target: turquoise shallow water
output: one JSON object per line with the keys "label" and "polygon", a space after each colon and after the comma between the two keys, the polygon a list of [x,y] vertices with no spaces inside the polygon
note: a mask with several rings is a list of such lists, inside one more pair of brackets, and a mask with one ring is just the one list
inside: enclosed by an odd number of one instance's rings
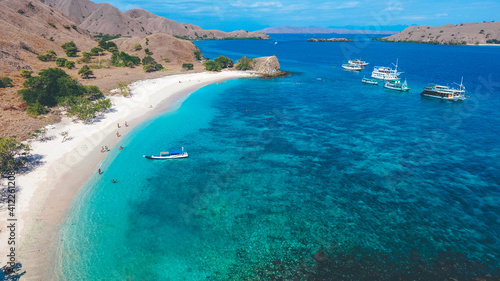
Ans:
{"label": "turquoise shallow water", "polygon": [[[69,280],[99,279],[104,280],[225,280],[298,278],[316,280],[390,280],[396,276],[414,280],[433,280],[448,276],[468,277],[499,273],[500,173],[500,112],[500,73],[495,63],[500,61],[500,49],[488,47],[382,43],[364,40],[352,43],[306,43],[301,35],[285,35],[268,40],[201,41],[196,43],[205,55],[213,58],[223,53],[236,60],[243,54],[257,56],[277,54],[283,69],[294,72],[290,77],[272,79],[241,79],[202,88],[191,95],[178,110],[163,114],[141,125],[123,139],[123,151],[114,149],[103,164],[104,175],[92,177],[82,189],[61,229],[60,277]],[[369,76],[373,65],[388,65],[398,59],[412,90],[408,93],[394,92],[359,82],[364,75]],[[467,102],[444,102],[420,97],[421,90],[429,81],[444,84],[459,81],[462,75],[470,97]],[[143,160],[142,155],[182,147],[189,152],[190,158],[172,161]],[[357,57],[373,63],[360,73],[344,72],[340,66],[343,60]]]}

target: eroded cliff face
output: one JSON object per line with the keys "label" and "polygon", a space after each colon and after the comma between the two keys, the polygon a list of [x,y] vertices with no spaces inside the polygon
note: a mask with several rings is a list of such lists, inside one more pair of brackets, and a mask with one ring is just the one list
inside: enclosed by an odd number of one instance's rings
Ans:
{"label": "eroded cliff face", "polygon": [[255,59],[255,64],[253,68],[254,71],[259,74],[265,76],[273,77],[286,75],[288,73],[280,70],[280,64],[276,56],[270,56],[268,57],[260,57]]}

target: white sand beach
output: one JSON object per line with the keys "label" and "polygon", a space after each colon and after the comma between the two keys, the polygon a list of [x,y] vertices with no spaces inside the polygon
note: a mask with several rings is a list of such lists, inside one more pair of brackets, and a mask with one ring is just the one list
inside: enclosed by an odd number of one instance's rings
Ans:
{"label": "white sand beach", "polygon": [[[57,243],[59,225],[64,220],[67,210],[79,189],[96,170],[108,153],[101,152],[101,147],[106,146],[112,149],[118,149],[120,142],[134,126],[156,114],[171,109],[195,90],[209,84],[225,80],[244,77],[253,77],[254,73],[239,71],[225,71],[217,73],[199,73],[176,75],[131,83],[132,94],[129,98],[118,94],[110,97],[113,105],[110,112],[106,113],[102,119],[92,124],[84,124],[80,121],[74,123],[70,117],[64,117],[61,122],[48,129],[47,136],[52,139],[44,142],[31,140],[32,154],[40,156],[40,165],[31,172],[16,176],[16,183],[20,190],[16,195],[16,243],[15,247],[16,261],[22,263],[22,270],[27,272],[22,278],[26,280],[44,280],[53,273],[53,265]],[[0,235],[1,266],[7,264],[8,258],[5,254],[11,246],[7,244],[8,233],[6,224],[2,224]],[[2,209],[0,215],[2,221],[7,222],[7,209]],[[61,132],[67,131],[69,140],[62,142]],[[129,123],[126,128],[124,122]]]}

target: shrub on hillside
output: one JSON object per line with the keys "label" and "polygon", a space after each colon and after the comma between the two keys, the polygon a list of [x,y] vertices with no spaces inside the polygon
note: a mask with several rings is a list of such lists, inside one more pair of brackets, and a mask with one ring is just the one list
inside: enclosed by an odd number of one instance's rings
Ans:
{"label": "shrub on hillside", "polygon": [[159,70],[163,69],[163,66],[155,61],[151,56],[145,56],[142,61],[143,67],[143,69],[147,72],[159,71]]}
{"label": "shrub on hillside", "polygon": [[75,43],[72,41],[68,42],[67,42],[62,45],[61,46],[68,57],[76,57],[78,50]]}
{"label": "shrub on hillside", "polygon": [[138,43],[134,45],[133,48],[134,51],[138,51],[142,49],[142,48],[141,44]]}
{"label": "shrub on hillside", "polygon": [[87,65],[83,65],[81,69],[78,72],[79,76],[80,74],[83,79],[88,79],[89,77],[89,76],[93,75],[93,71],[91,70],[90,69]]}
{"label": "shrub on hillside", "polygon": [[68,61],[70,60],[66,61],[64,66],[69,69],[71,69],[75,66],[75,62],[73,61]]}
{"label": "shrub on hillside", "polygon": [[203,62],[204,67],[205,65],[206,70],[211,71],[221,71],[222,68],[221,65],[213,61],[208,60],[208,61]]}
{"label": "shrub on hillside", "polygon": [[26,69],[22,69],[20,73],[21,76],[25,78],[28,78],[32,76],[30,75],[34,72]]}
{"label": "shrub on hillside", "polygon": [[214,59],[214,62],[218,64],[223,68],[232,67],[234,66],[234,62],[230,59],[227,57],[222,55],[217,58]]}
{"label": "shrub on hillside", "polygon": [[60,67],[62,67],[66,65],[64,64],[68,61],[67,60],[66,58],[58,58],[56,61],[56,65]]}
{"label": "shrub on hillside", "polygon": [[238,64],[236,67],[236,69],[241,70],[248,70],[252,69],[255,64],[255,59],[249,58],[248,58],[245,56],[244,56],[238,60]]}
{"label": "shrub on hillside", "polygon": [[184,63],[183,65],[182,63],[182,68],[188,70],[193,70],[194,65],[191,63]]}
{"label": "shrub on hillside", "polygon": [[90,55],[93,56],[98,56],[105,50],[99,47],[95,47],[90,50]]}
{"label": "shrub on hillside", "polygon": [[0,77],[0,88],[11,87],[13,86],[12,81],[12,79],[8,77]]}
{"label": "shrub on hillside", "polygon": [[51,50],[47,50],[45,54],[41,55],[38,55],[37,58],[42,61],[55,61],[57,57],[55,51]]}
{"label": "shrub on hillside", "polygon": [[123,52],[116,52],[112,54],[111,58],[111,62],[114,66],[121,67],[126,66],[133,67],[134,65],[138,65],[142,62],[141,61],[139,57],[130,55],[122,51]]}

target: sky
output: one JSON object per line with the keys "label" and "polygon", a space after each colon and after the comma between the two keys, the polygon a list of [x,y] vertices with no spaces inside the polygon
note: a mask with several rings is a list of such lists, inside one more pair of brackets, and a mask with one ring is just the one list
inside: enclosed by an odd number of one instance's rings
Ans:
{"label": "sky", "polygon": [[410,25],[422,25],[437,26],[447,24],[456,24],[468,22],[500,21],[500,0],[475,1],[455,0],[351,0],[342,1],[322,0],[307,0],[303,1],[293,0],[186,0],[92,0],[97,3],[106,2],[123,11],[135,8],[141,8],[153,13],[176,21],[194,24],[206,29],[217,29],[225,31],[240,30],[254,31],[268,27],[287,26],[310,27],[325,27],[358,29],[384,30],[399,31]]}

